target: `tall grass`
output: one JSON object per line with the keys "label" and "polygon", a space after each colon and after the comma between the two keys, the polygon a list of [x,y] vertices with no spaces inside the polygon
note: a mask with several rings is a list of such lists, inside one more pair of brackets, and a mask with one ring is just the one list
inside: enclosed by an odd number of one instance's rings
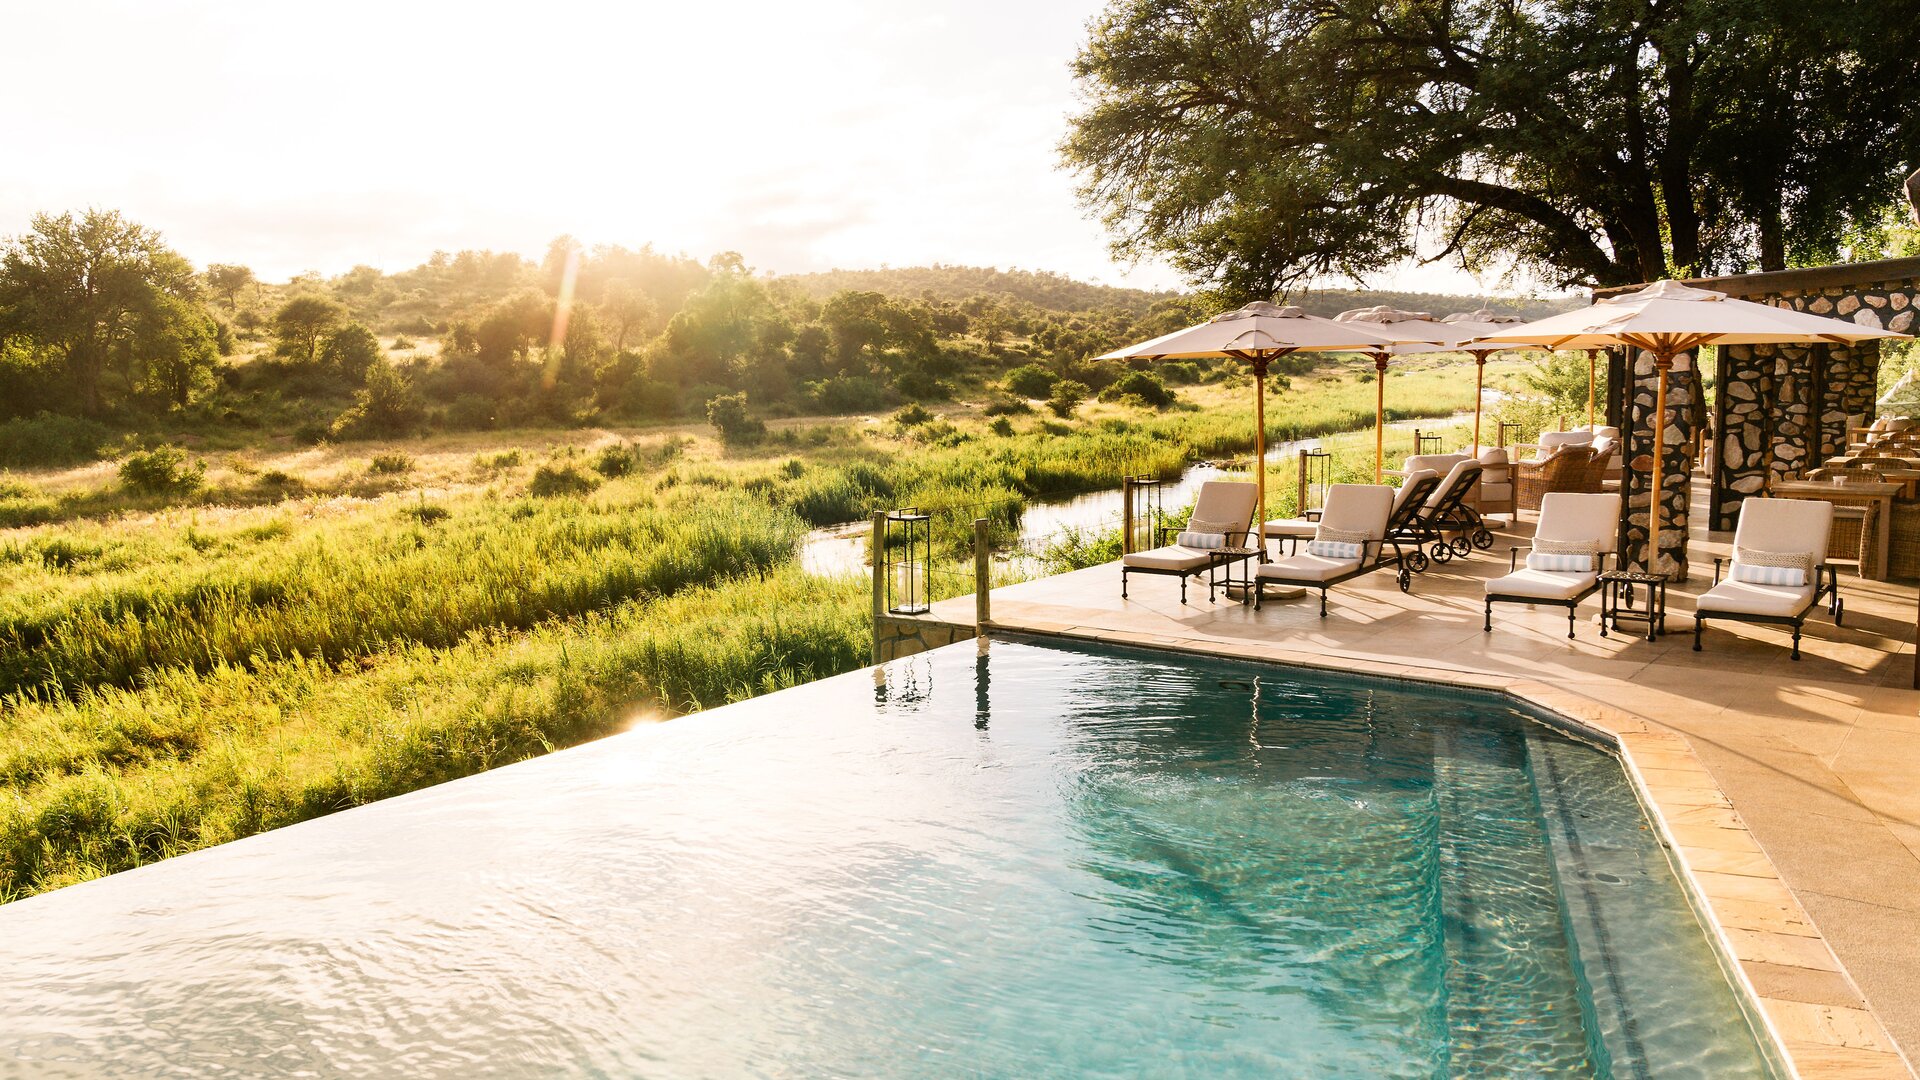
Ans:
{"label": "tall grass", "polygon": [[448,648],[411,643],[357,664],[333,665],[311,657],[291,657],[247,667],[222,663],[204,671],[173,667],[152,672],[140,688],[92,688],[71,699],[13,701],[0,726],[0,900],[38,892],[516,761],[619,730],[643,714],[656,716],[719,705],[865,664],[870,641],[865,586],[857,580],[815,579],[789,565],[767,576],[739,576],[515,634],[494,630],[472,633]]}
{"label": "tall grass", "polygon": [[45,535],[0,547],[0,662],[0,693],[45,695],[101,685],[127,686],[155,667],[207,671],[223,664],[255,665],[302,656],[334,662],[401,644],[452,646],[477,627],[521,628],[732,574],[767,569],[792,559],[803,528],[797,519],[737,491],[714,491],[641,504],[605,498],[500,502],[475,498],[449,508],[445,517],[382,509],[288,524],[285,531],[154,530],[152,535],[110,526]]}

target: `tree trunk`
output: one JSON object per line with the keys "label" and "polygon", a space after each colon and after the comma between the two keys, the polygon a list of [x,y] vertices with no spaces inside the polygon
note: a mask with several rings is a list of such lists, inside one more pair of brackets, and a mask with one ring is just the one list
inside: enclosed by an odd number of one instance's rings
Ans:
{"label": "tree trunk", "polygon": [[1662,49],[1667,75],[1667,107],[1669,119],[1666,144],[1661,155],[1660,180],[1672,252],[1671,263],[1689,275],[1697,274],[1701,268],[1700,225],[1694,204],[1690,174],[1695,145],[1693,96],[1693,74],[1689,50],[1684,46],[1672,52]]}
{"label": "tree trunk", "polygon": [[1785,270],[1784,229],[1780,205],[1777,198],[1760,209],[1757,216],[1759,228],[1759,259],[1761,271]]}

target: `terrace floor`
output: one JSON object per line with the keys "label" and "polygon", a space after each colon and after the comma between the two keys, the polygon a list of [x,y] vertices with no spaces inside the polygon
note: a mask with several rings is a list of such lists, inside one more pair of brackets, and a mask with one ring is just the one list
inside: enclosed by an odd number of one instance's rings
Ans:
{"label": "terrace floor", "polygon": [[[1403,595],[1386,571],[1335,588],[1328,618],[1319,619],[1317,594],[1253,607],[1191,587],[1185,607],[1171,577],[1135,577],[1122,601],[1117,563],[997,589],[991,596],[991,627],[1503,688],[1615,737],[1675,851],[1678,860],[1802,1076],[1912,1076],[1900,1048],[1920,1048],[1920,693],[1912,688],[1917,594],[1912,585],[1841,578],[1846,626],[1836,628],[1822,612],[1809,619],[1801,662],[1790,662],[1783,628],[1711,622],[1702,653],[1691,652],[1693,597],[1710,584],[1713,556],[1729,554],[1731,534],[1696,536],[1693,580],[1670,588],[1668,635],[1651,644],[1641,636],[1598,636],[1598,595],[1581,606],[1578,638],[1569,642],[1564,608],[1496,607],[1493,634],[1482,633],[1482,580],[1506,572],[1509,542],[1532,532],[1530,513],[1500,532],[1493,551],[1430,569]],[[973,597],[936,604],[930,619],[972,625]]]}

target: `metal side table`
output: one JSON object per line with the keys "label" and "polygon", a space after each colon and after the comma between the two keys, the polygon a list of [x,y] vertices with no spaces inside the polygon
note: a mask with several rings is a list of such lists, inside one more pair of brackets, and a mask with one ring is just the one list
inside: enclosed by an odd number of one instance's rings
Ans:
{"label": "metal side table", "polygon": [[[1645,639],[1650,642],[1666,632],[1665,621],[1668,574],[1617,569],[1603,572],[1599,576],[1601,587],[1601,636],[1606,638],[1610,629],[1619,631],[1622,623],[1644,623],[1646,627]],[[1643,595],[1645,603],[1641,606],[1636,600]]]}

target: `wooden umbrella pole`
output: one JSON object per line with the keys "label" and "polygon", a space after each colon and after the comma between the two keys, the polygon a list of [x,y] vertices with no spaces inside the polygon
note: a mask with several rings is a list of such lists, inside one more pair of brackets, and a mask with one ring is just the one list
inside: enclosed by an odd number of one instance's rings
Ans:
{"label": "wooden umbrella pole", "polygon": [[1594,430],[1595,416],[1595,388],[1596,384],[1597,350],[1588,350],[1589,366],[1589,394],[1587,406],[1587,427],[1589,431]]}
{"label": "wooden umbrella pole", "polygon": [[1268,359],[1262,355],[1253,359],[1253,369],[1256,388],[1256,416],[1255,461],[1257,502],[1257,517],[1253,525],[1255,532],[1256,545],[1261,551],[1264,562],[1264,525],[1267,519],[1265,455],[1264,394],[1264,381],[1268,367]]}
{"label": "wooden umbrella pole", "polygon": [[1374,358],[1376,365],[1376,446],[1375,479],[1376,486],[1383,482],[1384,433],[1384,380],[1389,358],[1383,353],[1375,353]]}
{"label": "wooden umbrella pole", "polygon": [[1647,572],[1659,574],[1660,539],[1663,496],[1662,485],[1662,466],[1664,454],[1664,437],[1668,375],[1673,359],[1672,354],[1655,354],[1655,365],[1657,374],[1655,406],[1653,420],[1653,452],[1651,466],[1651,486],[1649,510],[1649,548],[1647,558]]}
{"label": "wooden umbrella pole", "polygon": [[1487,358],[1485,352],[1476,352],[1476,393],[1474,411],[1473,453],[1476,457],[1480,454],[1481,431],[1481,418],[1483,391],[1484,369]]}

